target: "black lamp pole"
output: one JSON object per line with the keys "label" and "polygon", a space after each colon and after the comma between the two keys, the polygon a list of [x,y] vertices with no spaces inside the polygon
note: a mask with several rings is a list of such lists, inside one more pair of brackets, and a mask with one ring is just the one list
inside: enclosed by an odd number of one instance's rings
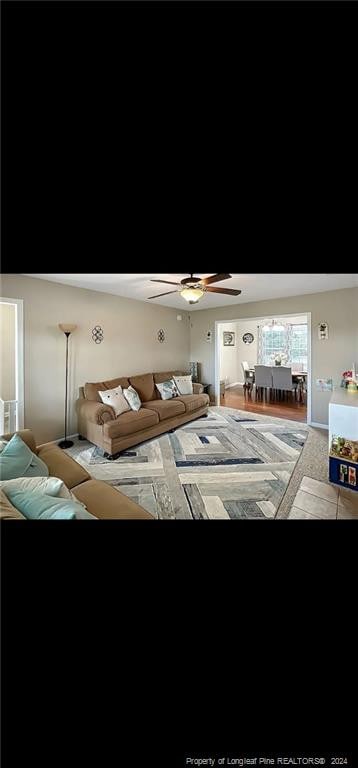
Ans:
{"label": "black lamp pole", "polygon": [[67,326],[62,324],[59,327],[64,333],[66,337],[66,367],[65,390],[65,435],[64,439],[58,443],[59,447],[63,449],[66,449],[74,445],[73,441],[67,439],[67,417],[68,407],[67,403],[68,399],[68,343],[69,337],[71,333],[76,327],[75,325],[71,326]]}

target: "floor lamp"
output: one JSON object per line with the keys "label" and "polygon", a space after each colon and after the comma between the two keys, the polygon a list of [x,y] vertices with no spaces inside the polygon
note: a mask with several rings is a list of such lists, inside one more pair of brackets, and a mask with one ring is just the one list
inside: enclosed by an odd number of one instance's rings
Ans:
{"label": "floor lamp", "polygon": [[59,324],[60,330],[65,334],[66,338],[66,369],[65,392],[65,435],[64,440],[60,441],[58,445],[60,448],[65,449],[73,446],[73,441],[67,439],[67,414],[68,408],[67,404],[68,396],[68,342],[70,334],[75,330],[77,326],[73,324]]}

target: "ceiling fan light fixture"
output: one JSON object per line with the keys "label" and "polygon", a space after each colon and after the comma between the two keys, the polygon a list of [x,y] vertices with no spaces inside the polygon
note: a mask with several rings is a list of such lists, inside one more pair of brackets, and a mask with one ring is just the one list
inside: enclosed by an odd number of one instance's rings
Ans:
{"label": "ceiling fan light fixture", "polygon": [[200,287],[189,287],[185,286],[180,292],[180,294],[188,303],[197,303],[202,296],[203,296],[204,292]]}

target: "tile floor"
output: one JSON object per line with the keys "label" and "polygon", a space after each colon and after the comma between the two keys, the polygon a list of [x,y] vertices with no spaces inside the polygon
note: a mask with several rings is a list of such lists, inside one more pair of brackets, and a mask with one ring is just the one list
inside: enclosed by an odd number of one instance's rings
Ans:
{"label": "tile floor", "polygon": [[354,491],[350,491],[335,485],[319,481],[309,477],[304,476],[299,487],[289,514],[288,519],[358,519],[358,493]]}

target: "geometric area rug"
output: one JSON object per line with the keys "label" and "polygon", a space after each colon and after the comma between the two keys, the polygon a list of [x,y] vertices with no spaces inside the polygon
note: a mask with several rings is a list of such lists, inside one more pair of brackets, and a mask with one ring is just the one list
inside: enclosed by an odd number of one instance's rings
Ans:
{"label": "geometric area rug", "polygon": [[103,450],[86,441],[77,441],[67,452],[95,478],[105,481],[133,499],[159,519],[274,519],[308,434],[307,424],[257,414],[253,414],[221,406],[211,406],[207,415],[177,428],[174,432],[165,434],[122,452],[118,458],[112,461],[105,460]]}

